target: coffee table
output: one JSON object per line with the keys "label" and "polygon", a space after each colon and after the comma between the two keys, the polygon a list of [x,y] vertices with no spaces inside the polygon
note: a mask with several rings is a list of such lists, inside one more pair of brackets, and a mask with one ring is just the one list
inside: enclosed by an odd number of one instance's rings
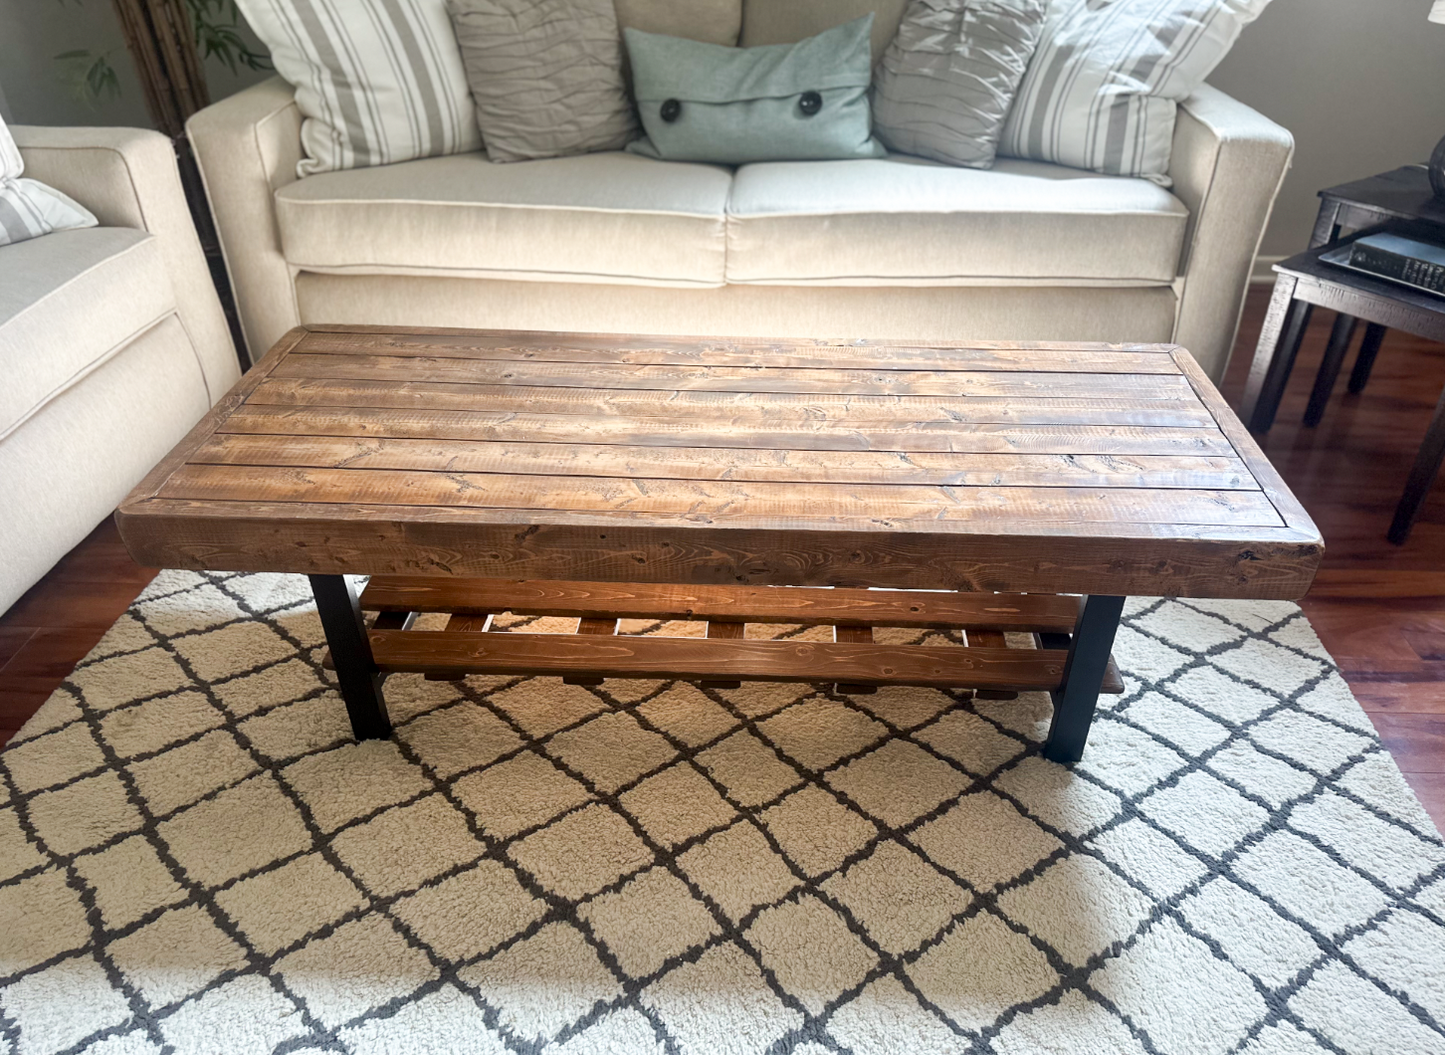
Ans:
{"label": "coffee table", "polygon": [[[1049,690],[1056,708],[1044,755],[1066,763],[1081,757],[1100,691],[1122,689],[1109,657],[1125,595],[1295,599],[1307,591],[1324,550],[1318,531],[1187,351],[1168,346],[761,340],[314,326],[292,330],[121,504],[117,522],[133,557],[146,566],[308,573],[356,736],[388,736],[382,678],[399,671],[453,679],[472,673],[550,674],[588,683],[607,677],[692,678],[715,687],[748,679],[818,682],[849,693],[902,683],[1006,694]],[[576,635],[493,632],[489,616],[502,611],[577,616]],[[872,640],[874,626],[962,628],[966,648],[888,645]],[[618,635],[621,617],[707,619],[706,639]],[[747,639],[747,623],[833,625],[833,643]],[[413,629],[416,612],[452,612],[445,630]],[[359,599],[343,575],[373,576]]]}

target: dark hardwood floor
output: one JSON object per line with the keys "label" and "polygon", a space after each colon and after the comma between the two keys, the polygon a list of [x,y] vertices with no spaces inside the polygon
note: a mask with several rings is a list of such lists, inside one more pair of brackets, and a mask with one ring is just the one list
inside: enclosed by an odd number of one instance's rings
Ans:
{"label": "dark hardwood floor", "polygon": [[[1317,311],[1276,424],[1263,446],[1319,525],[1328,545],[1324,566],[1303,607],[1387,745],[1439,827],[1445,827],[1445,482],[1431,496],[1406,546],[1394,547],[1383,537],[1419,443],[1445,381],[1445,348],[1393,332],[1386,338],[1369,387],[1359,397],[1346,394],[1343,376],[1320,426],[1305,429],[1300,421],[1333,317]],[[98,528],[0,619],[0,744],[9,739],[123,611],[155,573],[132,563],[109,521]],[[1251,289],[1234,359],[1222,389],[1232,401],[1240,396],[1269,295],[1266,286]]]}

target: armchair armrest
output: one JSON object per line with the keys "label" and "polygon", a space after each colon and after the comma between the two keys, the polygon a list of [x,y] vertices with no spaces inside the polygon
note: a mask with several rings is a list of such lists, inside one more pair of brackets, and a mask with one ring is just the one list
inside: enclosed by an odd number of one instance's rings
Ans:
{"label": "armchair armrest", "polygon": [[1279,190],[1293,156],[1294,140],[1285,128],[1207,84],[1179,106],[1170,171],[1176,196],[1188,207],[1191,215],[1181,266],[1182,283],[1175,341],[1191,351],[1204,369],[1216,382],[1224,373],[1235,338],[1253,262]]}
{"label": "armchair armrest", "polygon": [[142,229],[155,236],[174,290],[178,314],[197,353],[211,400],[219,399],[232,385],[239,373],[235,350],[185,196],[171,139],[157,132],[130,128],[89,128],[16,126],[11,129],[25,163],[26,174],[54,187],[91,209],[102,225]]}
{"label": "armchair armrest", "polygon": [[237,302],[241,322],[252,361],[260,358],[280,336],[300,322],[293,278],[295,274],[282,253],[274,201],[275,190],[297,179],[296,166],[302,158],[300,132],[302,119],[290,86],[276,76],[203,109],[187,121],[187,131],[202,173]]}

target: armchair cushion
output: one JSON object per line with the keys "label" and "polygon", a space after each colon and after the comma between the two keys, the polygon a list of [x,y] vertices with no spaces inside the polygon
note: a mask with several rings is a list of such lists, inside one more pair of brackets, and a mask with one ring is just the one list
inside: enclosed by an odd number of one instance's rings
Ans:
{"label": "armchair cushion", "polygon": [[[64,231],[0,249],[0,319],[0,440],[15,430],[40,408],[78,382],[159,321],[175,312],[174,294],[155,237],[128,227]],[[195,366],[196,381],[201,382],[200,368]]]}

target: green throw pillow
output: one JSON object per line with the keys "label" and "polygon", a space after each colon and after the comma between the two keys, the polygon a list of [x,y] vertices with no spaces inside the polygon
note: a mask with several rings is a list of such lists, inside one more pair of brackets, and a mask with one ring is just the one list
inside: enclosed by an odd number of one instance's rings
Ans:
{"label": "green throw pillow", "polygon": [[886,150],[872,137],[868,93],[871,74],[871,14],[794,44],[731,48],[626,28],[625,37],[633,74],[635,95],[646,137],[628,145],[630,152],[671,160],[739,164],[758,161],[872,158],[885,156]]}

